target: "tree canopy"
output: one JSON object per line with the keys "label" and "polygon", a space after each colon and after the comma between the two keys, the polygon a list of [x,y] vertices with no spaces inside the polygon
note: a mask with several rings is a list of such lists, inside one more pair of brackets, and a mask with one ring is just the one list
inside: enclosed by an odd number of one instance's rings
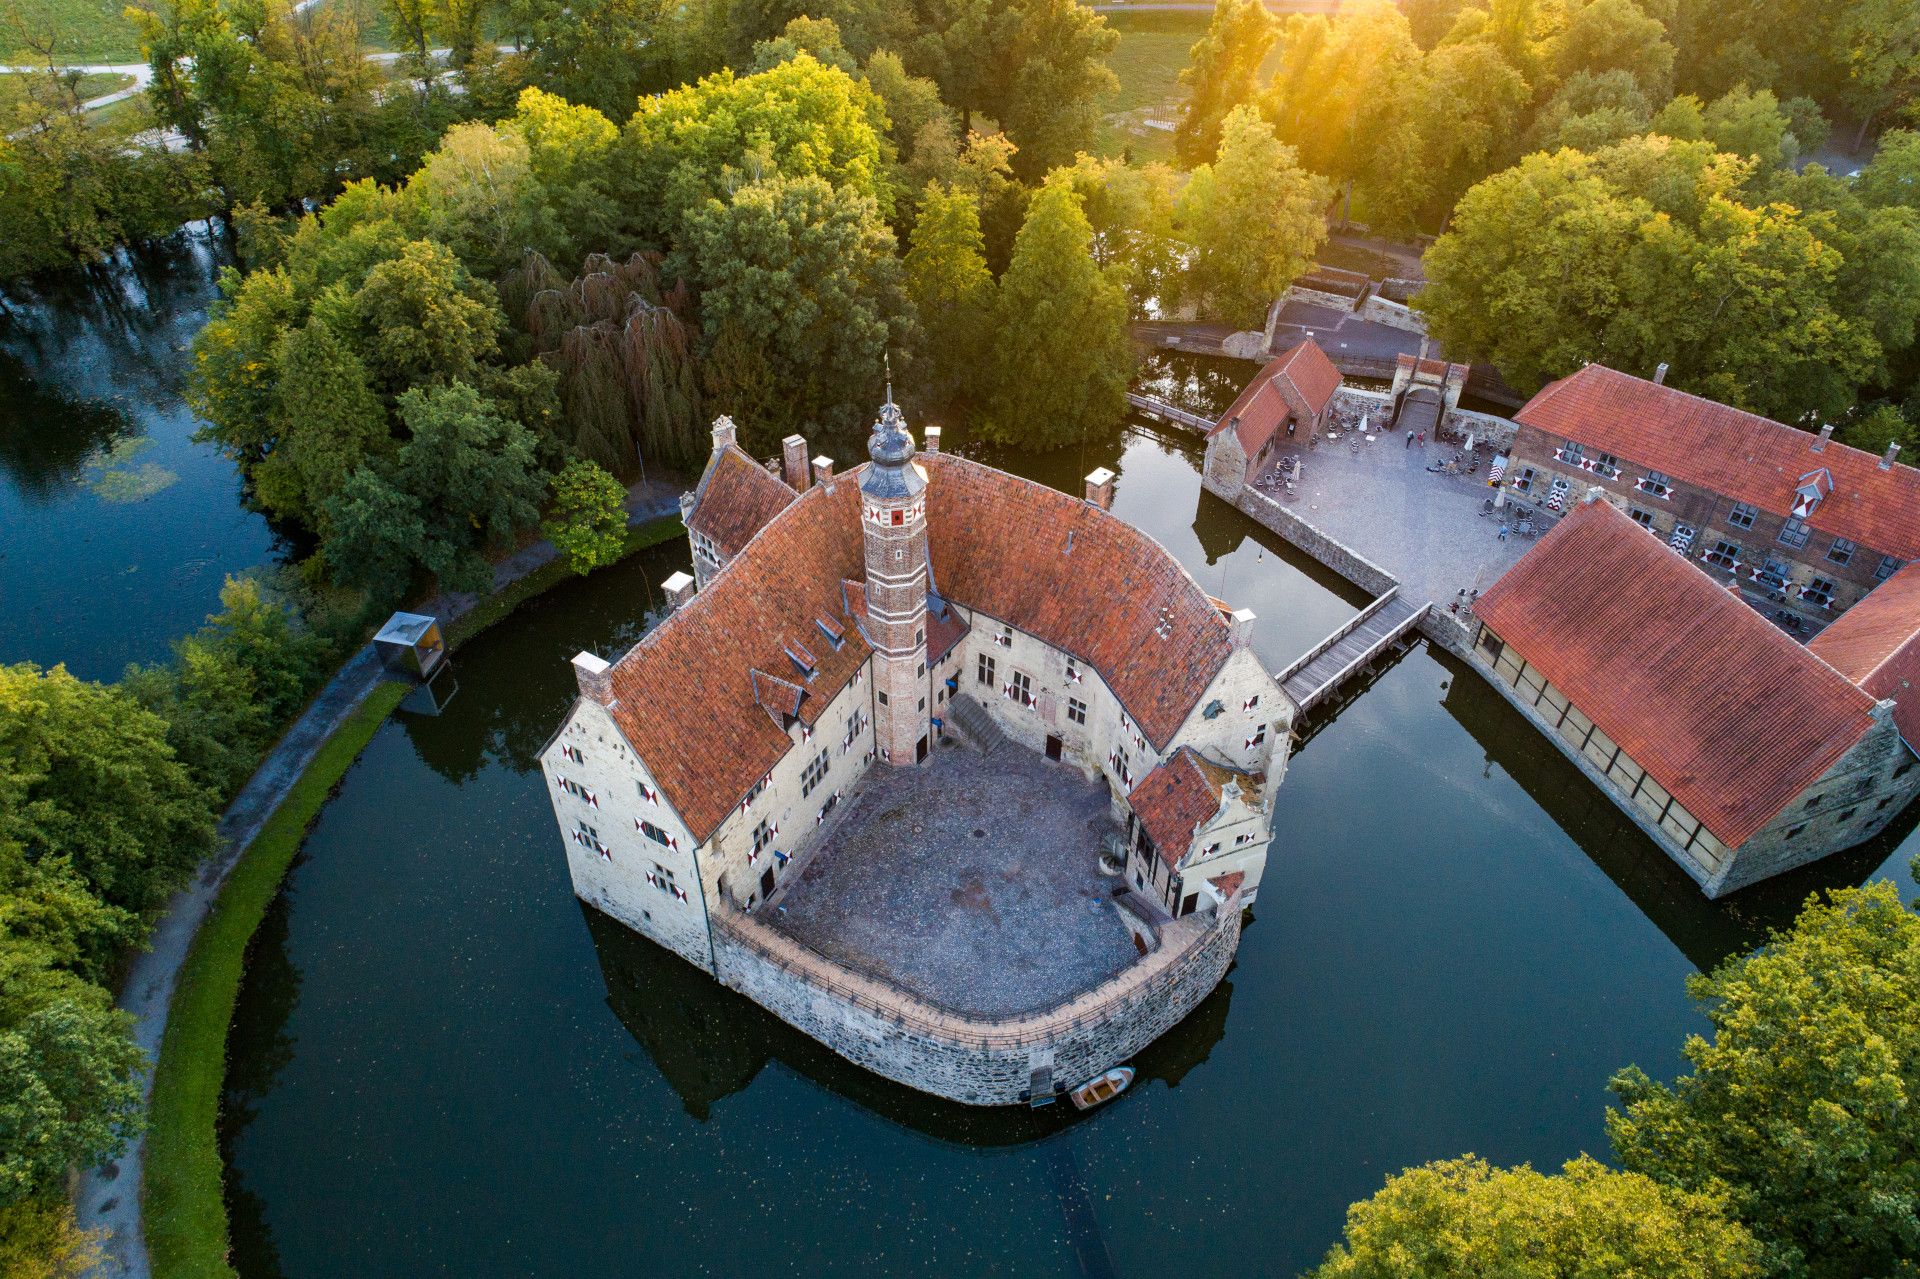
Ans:
{"label": "tree canopy", "polygon": [[1920,1256],[1920,1188],[1913,1171],[1920,1126],[1912,1100],[1920,1086],[1920,917],[1903,905],[1893,884],[1881,881],[1811,902],[1793,926],[1756,951],[1689,981],[1689,992],[1713,1027],[1712,1039],[1692,1035],[1682,1049],[1693,1071],[1671,1085],[1656,1083],[1635,1067],[1622,1071],[1611,1084],[1624,1109],[1608,1114],[1608,1133],[1626,1168],[1683,1190],[1724,1195],[1767,1247],[1773,1273],[1827,1277],[1889,1274]]}
{"label": "tree canopy", "polygon": [[1389,1178],[1382,1191],[1348,1209],[1345,1238],[1307,1279],[1458,1279],[1467,1275],[1506,1279],[1640,1279],[1644,1276],[1687,1276],[1691,1279],[1758,1279],[1761,1251],[1745,1228],[1729,1217],[1724,1201],[1709,1193],[1672,1189],[1647,1176],[1613,1171],[1584,1156],[1567,1163],[1559,1174],[1546,1175],[1525,1166],[1501,1170],[1468,1155],[1411,1169]]}

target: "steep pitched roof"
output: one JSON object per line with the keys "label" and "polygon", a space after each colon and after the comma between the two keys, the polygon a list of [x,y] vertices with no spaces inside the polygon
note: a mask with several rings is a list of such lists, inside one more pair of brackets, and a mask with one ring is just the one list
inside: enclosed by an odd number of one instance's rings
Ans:
{"label": "steep pitched roof", "polygon": [[1232,652],[1229,625],[1177,559],[1144,532],[1079,498],[943,452],[918,459],[928,472],[928,543],[935,579],[946,598],[1022,630],[1094,667],[1147,737],[1162,749]]}
{"label": "steep pitched roof", "polygon": [[[810,726],[871,653],[863,631],[865,566],[856,468],[791,500],[740,549],[728,567],[614,665],[612,714],[696,839],[704,843],[742,797],[793,745],[764,707],[784,712],[798,688],[797,718]],[[929,475],[929,548],[942,596],[1013,625],[1083,660],[1103,678],[1141,730],[1160,748],[1171,738],[1232,652],[1228,622],[1171,554],[1131,525],[1074,497],[946,453],[918,459]],[[812,680],[800,679],[788,650],[823,617],[850,620],[842,646],[800,645],[818,664]]]}
{"label": "steep pitched roof", "polygon": [[694,502],[687,521],[689,529],[711,538],[724,556],[732,557],[779,512],[795,499],[795,492],[734,444],[713,454],[694,492]]}
{"label": "steep pitched roof", "polygon": [[1719,492],[1783,518],[1792,513],[1794,492],[1803,475],[1825,468],[1832,476],[1832,490],[1806,519],[1815,529],[1906,560],[1920,559],[1920,471],[1899,463],[1882,470],[1879,457],[1834,441],[1815,453],[1816,437],[1803,431],[1687,393],[1597,365],[1590,365],[1545,387],[1514,416],[1520,423],[1609,452],[1631,463]]}
{"label": "steep pitched roof", "polygon": [[1726,845],[1735,847],[1754,834],[1843,755],[1869,729],[1874,700],[1605,501],[1583,502],[1478,599],[1476,613]]}
{"label": "steep pitched roof", "polygon": [[1825,629],[1809,644],[1809,649],[1875,698],[1896,701],[1894,718],[1904,739],[1920,749],[1920,563],[1901,569]]}
{"label": "steep pitched roof", "polygon": [[[810,727],[872,652],[858,630],[849,626],[846,642],[836,650],[820,644],[814,678],[801,683],[786,652],[785,638],[804,634],[819,616],[844,617],[841,581],[864,571],[857,484],[837,482],[814,487],[784,507],[703,590],[633,647],[613,668],[614,718],[697,841],[705,841],[751,786],[772,769],[793,743],[762,707],[761,688],[779,707],[779,684],[804,689],[793,712]],[[776,682],[763,673],[782,671]]]}
{"label": "steep pitched roof", "polygon": [[1270,362],[1255,376],[1213,427],[1209,436],[1233,426],[1242,448],[1251,457],[1285,424],[1294,410],[1280,389],[1280,383],[1289,386],[1317,417],[1342,385],[1341,375],[1315,341],[1309,337]]}
{"label": "steep pitched roof", "polygon": [[1129,794],[1128,801],[1152,840],[1158,855],[1170,867],[1176,867],[1189,851],[1196,829],[1218,813],[1225,785],[1232,780],[1251,794],[1254,783],[1250,777],[1205,761],[1189,747],[1184,746],[1145,775]]}

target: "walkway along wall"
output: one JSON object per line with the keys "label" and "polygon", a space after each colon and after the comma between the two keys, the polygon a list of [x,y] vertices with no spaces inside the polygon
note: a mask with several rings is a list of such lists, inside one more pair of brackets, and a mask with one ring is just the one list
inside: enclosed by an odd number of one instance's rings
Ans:
{"label": "walkway along wall", "polygon": [[967,1105],[1003,1105],[1024,1102],[1037,1070],[1061,1088],[1072,1088],[1134,1055],[1185,1017],[1218,985],[1231,963],[1240,938],[1242,903],[1238,892],[1215,912],[1200,911],[1162,926],[1159,946],[1112,978],[1051,1011],[1001,1019],[969,1018],[946,1012],[884,982],[857,975],[721,900],[713,911],[715,959],[718,979],[844,1057],[896,1082]]}

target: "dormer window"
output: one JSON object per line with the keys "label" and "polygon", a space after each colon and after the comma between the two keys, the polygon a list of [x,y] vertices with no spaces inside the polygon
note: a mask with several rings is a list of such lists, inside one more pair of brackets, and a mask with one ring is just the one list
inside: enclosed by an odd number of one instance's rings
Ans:
{"label": "dormer window", "polygon": [[807,648],[796,640],[788,640],[782,647],[802,677],[810,681],[817,672],[818,661]]}
{"label": "dormer window", "polygon": [[1796,519],[1803,519],[1812,513],[1824,496],[1831,491],[1832,483],[1830,473],[1824,468],[1802,475],[1795,490],[1792,514]]}
{"label": "dormer window", "polygon": [[844,630],[836,623],[829,618],[820,617],[815,620],[816,626],[826,638],[833,649],[837,652],[844,642]]}

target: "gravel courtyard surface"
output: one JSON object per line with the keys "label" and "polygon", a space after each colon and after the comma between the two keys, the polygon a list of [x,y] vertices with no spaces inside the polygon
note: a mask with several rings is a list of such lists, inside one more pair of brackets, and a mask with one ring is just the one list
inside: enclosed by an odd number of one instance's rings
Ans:
{"label": "gravel courtyard surface", "polygon": [[1113,975],[1137,956],[1133,944],[1109,899],[1116,880],[1098,873],[1100,837],[1109,827],[1106,790],[1074,769],[1009,744],[987,758],[957,747],[943,750],[917,770],[876,767],[850,803],[855,805],[764,920],[839,963],[905,989],[949,1011],[974,1016],[1006,1016],[1047,1007]]}

